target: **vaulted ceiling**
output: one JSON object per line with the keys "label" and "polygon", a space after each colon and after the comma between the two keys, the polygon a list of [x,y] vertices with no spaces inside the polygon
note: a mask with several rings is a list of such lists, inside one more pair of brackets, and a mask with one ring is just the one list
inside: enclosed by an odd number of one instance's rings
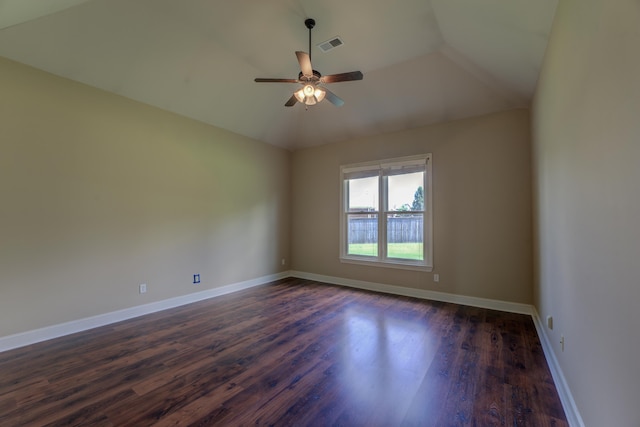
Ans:
{"label": "vaulted ceiling", "polygon": [[[0,0],[0,55],[49,72],[223,128],[262,141],[294,150],[301,148],[528,106],[534,91],[558,0],[233,0]],[[312,65],[324,75],[359,70],[365,75],[362,81],[335,83],[327,86],[346,102],[341,108],[324,101],[307,109],[301,104],[283,107],[299,84],[253,82],[254,77],[297,78],[299,67],[294,51],[308,51],[308,32],[303,20],[314,17]],[[324,53],[314,45],[338,35],[345,44]]]}

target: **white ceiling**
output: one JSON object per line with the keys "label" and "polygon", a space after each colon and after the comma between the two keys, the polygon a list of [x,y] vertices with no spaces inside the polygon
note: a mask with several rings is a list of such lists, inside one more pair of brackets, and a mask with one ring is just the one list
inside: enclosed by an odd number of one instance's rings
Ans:
{"label": "white ceiling", "polygon": [[[558,0],[221,0],[0,0],[0,55],[46,71],[211,124],[256,139],[293,150],[311,146],[527,106],[533,95]],[[308,17],[314,18],[312,63],[323,75],[359,70],[365,73],[362,81],[330,84],[329,88],[346,101],[344,107],[336,107],[325,101],[306,110],[300,103],[290,109],[284,106],[297,84],[253,83],[255,77],[297,78],[299,68],[294,51],[308,51],[308,31],[303,22]],[[324,54],[314,45],[338,35],[346,43]]]}

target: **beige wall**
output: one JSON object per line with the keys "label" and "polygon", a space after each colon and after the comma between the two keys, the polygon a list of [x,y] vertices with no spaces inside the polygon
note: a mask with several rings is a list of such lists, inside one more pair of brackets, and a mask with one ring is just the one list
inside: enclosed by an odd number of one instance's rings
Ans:
{"label": "beige wall", "polygon": [[[291,156],[289,152],[2,59],[0,61],[0,336],[21,332],[272,274],[288,268],[280,265],[281,258],[289,258],[290,168]],[[201,286],[191,284],[193,272],[202,274]],[[138,283],[148,283],[148,294],[138,295]]]}
{"label": "beige wall", "polygon": [[[293,155],[292,184],[293,190],[292,239],[293,269],[304,272],[413,288],[434,290],[458,294],[524,303],[532,303],[531,159],[529,111],[518,110],[397,133],[381,135],[360,140],[297,151]],[[339,165],[412,155],[433,153],[434,255],[434,273],[440,273],[440,283],[433,283],[433,273],[345,264],[339,262]]]}
{"label": "beige wall", "polygon": [[[546,331],[586,426],[640,426],[640,370],[637,365],[640,354],[640,4],[637,0],[562,0],[559,5],[534,105],[533,123],[535,169],[536,277],[535,305],[541,316],[554,315],[554,329]],[[565,335],[565,351],[560,351],[560,335]]]}

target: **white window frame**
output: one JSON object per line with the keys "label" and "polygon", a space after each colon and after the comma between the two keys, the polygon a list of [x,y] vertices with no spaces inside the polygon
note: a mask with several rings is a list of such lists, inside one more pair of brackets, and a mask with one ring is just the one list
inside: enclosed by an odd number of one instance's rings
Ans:
{"label": "white window frame", "polygon": [[[428,153],[423,155],[381,160],[380,161],[343,165],[340,168],[340,262],[373,266],[426,271],[433,271],[433,214],[432,191],[432,155]],[[383,172],[389,169],[420,164],[425,164],[425,170],[423,188],[424,201],[423,238],[424,260],[413,260],[390,258],[386,258],[387,242],[386,218],[388,214],[394,212],[382,210],[387,206],[387,180]],[[379,177],[378,181],[379,185],[378,209],[376,213],[378,218],[378,256],[353,255],[347,253],[348,214],[347,210],[348,202],[348,191],[345,175],[360,172],[377,171]]]}

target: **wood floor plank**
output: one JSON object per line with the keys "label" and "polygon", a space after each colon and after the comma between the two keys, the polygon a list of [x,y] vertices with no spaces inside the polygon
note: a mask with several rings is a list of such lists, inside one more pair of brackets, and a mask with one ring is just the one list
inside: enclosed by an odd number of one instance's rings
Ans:
{"label": "wood floor plank", "polygon": [[501,426],[506,424],[506,404],[503,393],[503,387],[505,380],[502,355],[503,339],[502,330],[496,320],[499,315],[487,310],[483,331],[483,343],[478,347],[479,357],[478,363],[483,372],[475,390],[473,411],[478,426]]}
{"label": "wood floor plank", "polygon": [[0,425],[19,426],[64,425],[131,426],[219,425],[470,426],[566,426],[567,423],[531,318],[527,316],[338,287],[307,280],[292,278],[14,350],[0,353]]}

